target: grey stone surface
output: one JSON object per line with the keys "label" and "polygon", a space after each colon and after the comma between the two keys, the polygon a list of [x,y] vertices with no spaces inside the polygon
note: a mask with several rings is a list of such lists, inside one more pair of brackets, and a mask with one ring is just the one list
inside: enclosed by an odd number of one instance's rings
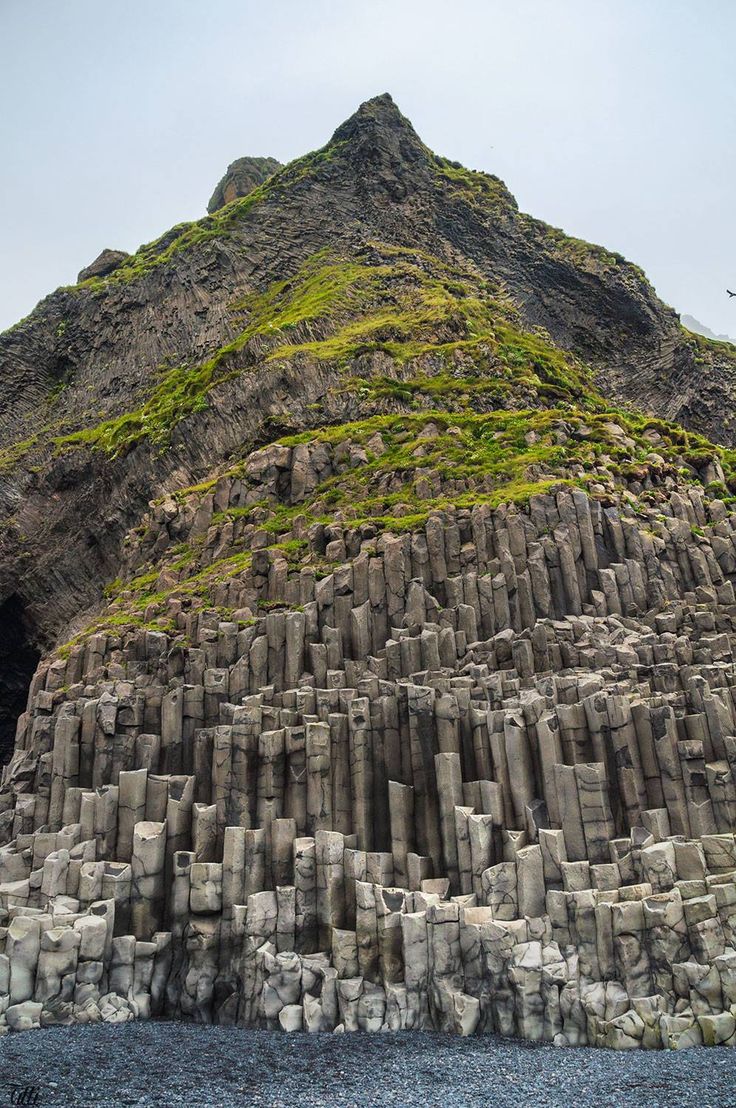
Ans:
{"label": "grey stone surface", "polygon": [[[198,610],[185,617],[196,642],[181,661],[166,661],[164,634],[141,631],[122,650],[113,636],[97,635],[71,656],[41,664],[19,727],[14,758],[3,773],[0,880],[0,1030],[79,1022],[123,1022],[156,1014],[289,1031],[436,1029],[465,1036],[493,1031],[556,1044],[655,1049],[736,1043],[736,915],[732,729],[736,730],[733,593],[701,566],[702,596],[691,594],[681,563],[684,546],[644,567],[642,580],[658,580],[671,566],[669,609],[651,611],[642,595],[625,617],[590,602],[618,539],[583,498],[575,505],[597,538],[591,547],[570,517],[570,497],[562,491],[546,505],[566,519],[571,573],[585,568],[579,613],[562,615],[572,587],[552,573],[556,552],[536,566],[547,577],[556,619],[528,610],[533,627],[514,626],[505,577],[493,570],[506,556],[510,520],[503,510],[485,514],[482,539],[464,543],[465,575],[444,578],[455,540],[451,517],[434,516],[425,533],[437,551],[444,544],[441,581],[406,582],[411,543],[398,536],[380,543],[372,597],[361,593],[359,552],[298,594],[303,606],[290,614],[290,574],[261,574],[257,561],[239,577],[240,610],[257,610],[257,597],[286,606],[254,619],[252,635]],[[494,635],[483,641],[471,600],[484,580],[492,581]],[[422,669],[422,650],[437,621],[453,645]],[[289,469],[293,454],[283,450],[268,463],[254,454],[248,465],[256,487],[275,464]],[[308,666],[320,643],[330,657],[320,685]],[[353,659],[349,614],[358,611],[361,656]],[[533,505],[515,518],[532,534]],[[532,644],[520,671],[515,642]],[[344,633],[333,634],[338,597]]]}

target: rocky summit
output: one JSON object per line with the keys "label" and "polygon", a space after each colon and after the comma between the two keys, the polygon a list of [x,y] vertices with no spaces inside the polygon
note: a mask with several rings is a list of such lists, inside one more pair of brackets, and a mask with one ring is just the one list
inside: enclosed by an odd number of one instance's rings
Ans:
{"label": "rocky summit", "polygon": [[363,104],[322,149],[281,168],[269,158],[234,162],[200,221],[176,227],[131,255],[109,251],[0,338],[0,737],[6,753],[0,789],[0,1030],[160,1016],[249,1027],[317,1031],[433,1029],[629,1049],[736,1043],[736,350],[687,332],[634,264],[521,213],[502,181],[432,154],[387,95]]}

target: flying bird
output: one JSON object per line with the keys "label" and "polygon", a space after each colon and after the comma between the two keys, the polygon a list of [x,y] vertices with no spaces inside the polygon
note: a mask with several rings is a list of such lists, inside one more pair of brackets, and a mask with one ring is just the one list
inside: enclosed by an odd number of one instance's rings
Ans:
{"label": "flying bird", "polygon": [[736,297],[736,293],[728,289],[726,289],[728,296],[732,298]]}

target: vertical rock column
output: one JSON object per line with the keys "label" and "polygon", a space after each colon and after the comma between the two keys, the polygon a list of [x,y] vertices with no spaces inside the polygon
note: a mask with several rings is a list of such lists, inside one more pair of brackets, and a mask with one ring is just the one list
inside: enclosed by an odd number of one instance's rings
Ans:
{"label": "vertical rock column", "polygon": [[373,774],[369,706],[367,698],[355,698],[349,704],[350,771],[353,806],[353,827],[358,839],[359,849],[370,850],[373,841],[372,810]]}
{"label": "vertical rock column", "polygon": [[442,850],[445,864],[442,870],[450,880],[450,886],[454,893],[460,890],[457,841],[456,837],[455,808],[463,804],[462,778],[460,760],[460,755],[451,753],[441,753],[434,756],[439,802],[439,819],[442,841]]}
{"label": "vertical rock column", "polygon": [[80,719],[69,711],[74,705],[68,704],[63,707],[68,710],[59,715],[54,732],[51,790],[48,817],[48,824],[51,830],[59,830],[62,825],[63,808],[66,789],[78,783],[80,750],[79,743]]}
{"label": "vertical rock column", "polygon": [[307,833],[313,835],[318,831],[333,829],[332,814],[331,747],[331,739],[329,723],[306,723],[306,733],[305,738],[306,750],[307,790]]}
{"label": "vertical rock column", "polygon": [[345,911],[344,878],[344,836],[337,832],[318,831],[315,837],[317,880],[317,910],[320,950],[330,950],[332,943],[332,927],[343,927]]}
{"label": "vertical rock column", "polygon": [[408,888],[409,884],[407,854],[414,851],[414,787],[394,781],[389,781],[389,805],[391,836],[391,846],[394,868],[394,879],[397,885],[403,888]]}
{"label": "vertical rock column", "polygon": [[164,874],[166,843],[166,822],[144,821],[136,825],[133,839],[131,905],[131,926],[136,939],[150,940],[155,932],[160,930],[164,903]]}

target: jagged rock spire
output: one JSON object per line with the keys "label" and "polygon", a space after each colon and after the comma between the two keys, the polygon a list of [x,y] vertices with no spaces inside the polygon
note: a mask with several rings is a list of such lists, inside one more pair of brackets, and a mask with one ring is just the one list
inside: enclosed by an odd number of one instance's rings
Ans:
{"label": "jagged rock spire", "polygon": [[394,200],[400,200],[417,189],[426,178],[433,158],[432,152],[424,145],[409,119],[403,115],[389,94],[385,93],[364,102],[335,132],[329,144],[336,152],[335,156],[341,163],[349,165],[373,190],[382,186]]}

